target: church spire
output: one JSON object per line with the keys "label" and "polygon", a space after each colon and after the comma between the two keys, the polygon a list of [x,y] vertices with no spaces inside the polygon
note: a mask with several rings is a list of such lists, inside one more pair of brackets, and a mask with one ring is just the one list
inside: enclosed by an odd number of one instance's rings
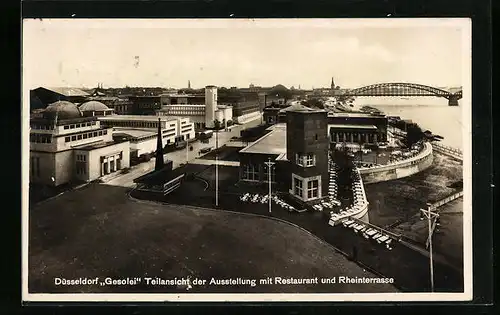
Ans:
{"label": "church spire", "polygon": [[188,89],[191,89],[191,83],[189,79],[188,82]]}
{"label": "church spire", "polygon": [[161,123],[161,119],[159,117],[158,120],[158,125],[157,144],[156,156],[155,165],[155,171],[158,171],[164,168],[163,148],[162,141]]}
{"label": "church spire", "polygon": [[331,88],[332,90],[335,89],[335,85],[333,77],[332,76],[331,83]]}

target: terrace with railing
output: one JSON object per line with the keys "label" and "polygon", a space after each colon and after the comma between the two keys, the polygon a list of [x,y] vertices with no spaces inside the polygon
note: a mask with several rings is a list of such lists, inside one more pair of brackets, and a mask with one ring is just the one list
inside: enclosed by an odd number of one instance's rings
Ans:
{"label": "terrace with railing", "polygon": [[367,213],[368,209],[368,202],[366,196],[362,179],[360,174],[358,170],[354,168],[351,175],[352,177],[352,185],[353,203],[349,206],[345,208],[341,208],[338,212],[333,211],[329,214],[331,215],[329,223],[330,225],[334,226],[342,222],[342,220],[350,218],[354,218],[358,219],[363,217]]}

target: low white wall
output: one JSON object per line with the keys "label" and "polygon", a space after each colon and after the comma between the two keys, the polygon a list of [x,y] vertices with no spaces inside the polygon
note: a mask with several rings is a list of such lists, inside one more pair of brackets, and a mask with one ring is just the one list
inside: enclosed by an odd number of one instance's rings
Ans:
{"label": "low white wall", "polygon": [[368,168],[360,168],[359,170],[364,182],[367,184],[392,180],[410,176],[426,169],[432,165],[433,159],[433,149],[431,143],[424,143],[425,148],[420,153],[413,157],[406,160],[396,162],[386,165]]}

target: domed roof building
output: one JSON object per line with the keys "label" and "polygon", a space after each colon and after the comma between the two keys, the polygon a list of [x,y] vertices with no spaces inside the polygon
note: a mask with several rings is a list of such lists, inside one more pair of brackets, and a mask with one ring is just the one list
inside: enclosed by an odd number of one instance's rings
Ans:
{"label": "domed roof building", "polygon": [[46,107],[42,114],[43,118],[50,120],[57,118],[59,120],[76,119],[82,117],[82,114],[77,105],[67,101],[58,101],[51,104]]}
{"label": "domed roof building", "polygon": [[113,114],[113,109],[110,109],[109,107],[102,103],[98,101],[91,100],[84,103],[80,105],[79,109],[83,114],[85,116],[104,116]]}

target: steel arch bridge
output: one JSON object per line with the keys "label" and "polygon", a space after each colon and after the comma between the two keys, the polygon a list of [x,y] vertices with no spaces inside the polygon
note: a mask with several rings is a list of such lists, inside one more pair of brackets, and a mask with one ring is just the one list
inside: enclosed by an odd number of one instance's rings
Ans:
{"label": "steel arch bridge", "polygon": [[352,96],[406,96],[410,97],[423,96],[432,96],[447,98],[450,106],[458,106],[458,100],[462,98],[462,89],[454,93],[442,89],[424,85],[412,83],[380,83],[349,90],[347,90],[343,95]]}

